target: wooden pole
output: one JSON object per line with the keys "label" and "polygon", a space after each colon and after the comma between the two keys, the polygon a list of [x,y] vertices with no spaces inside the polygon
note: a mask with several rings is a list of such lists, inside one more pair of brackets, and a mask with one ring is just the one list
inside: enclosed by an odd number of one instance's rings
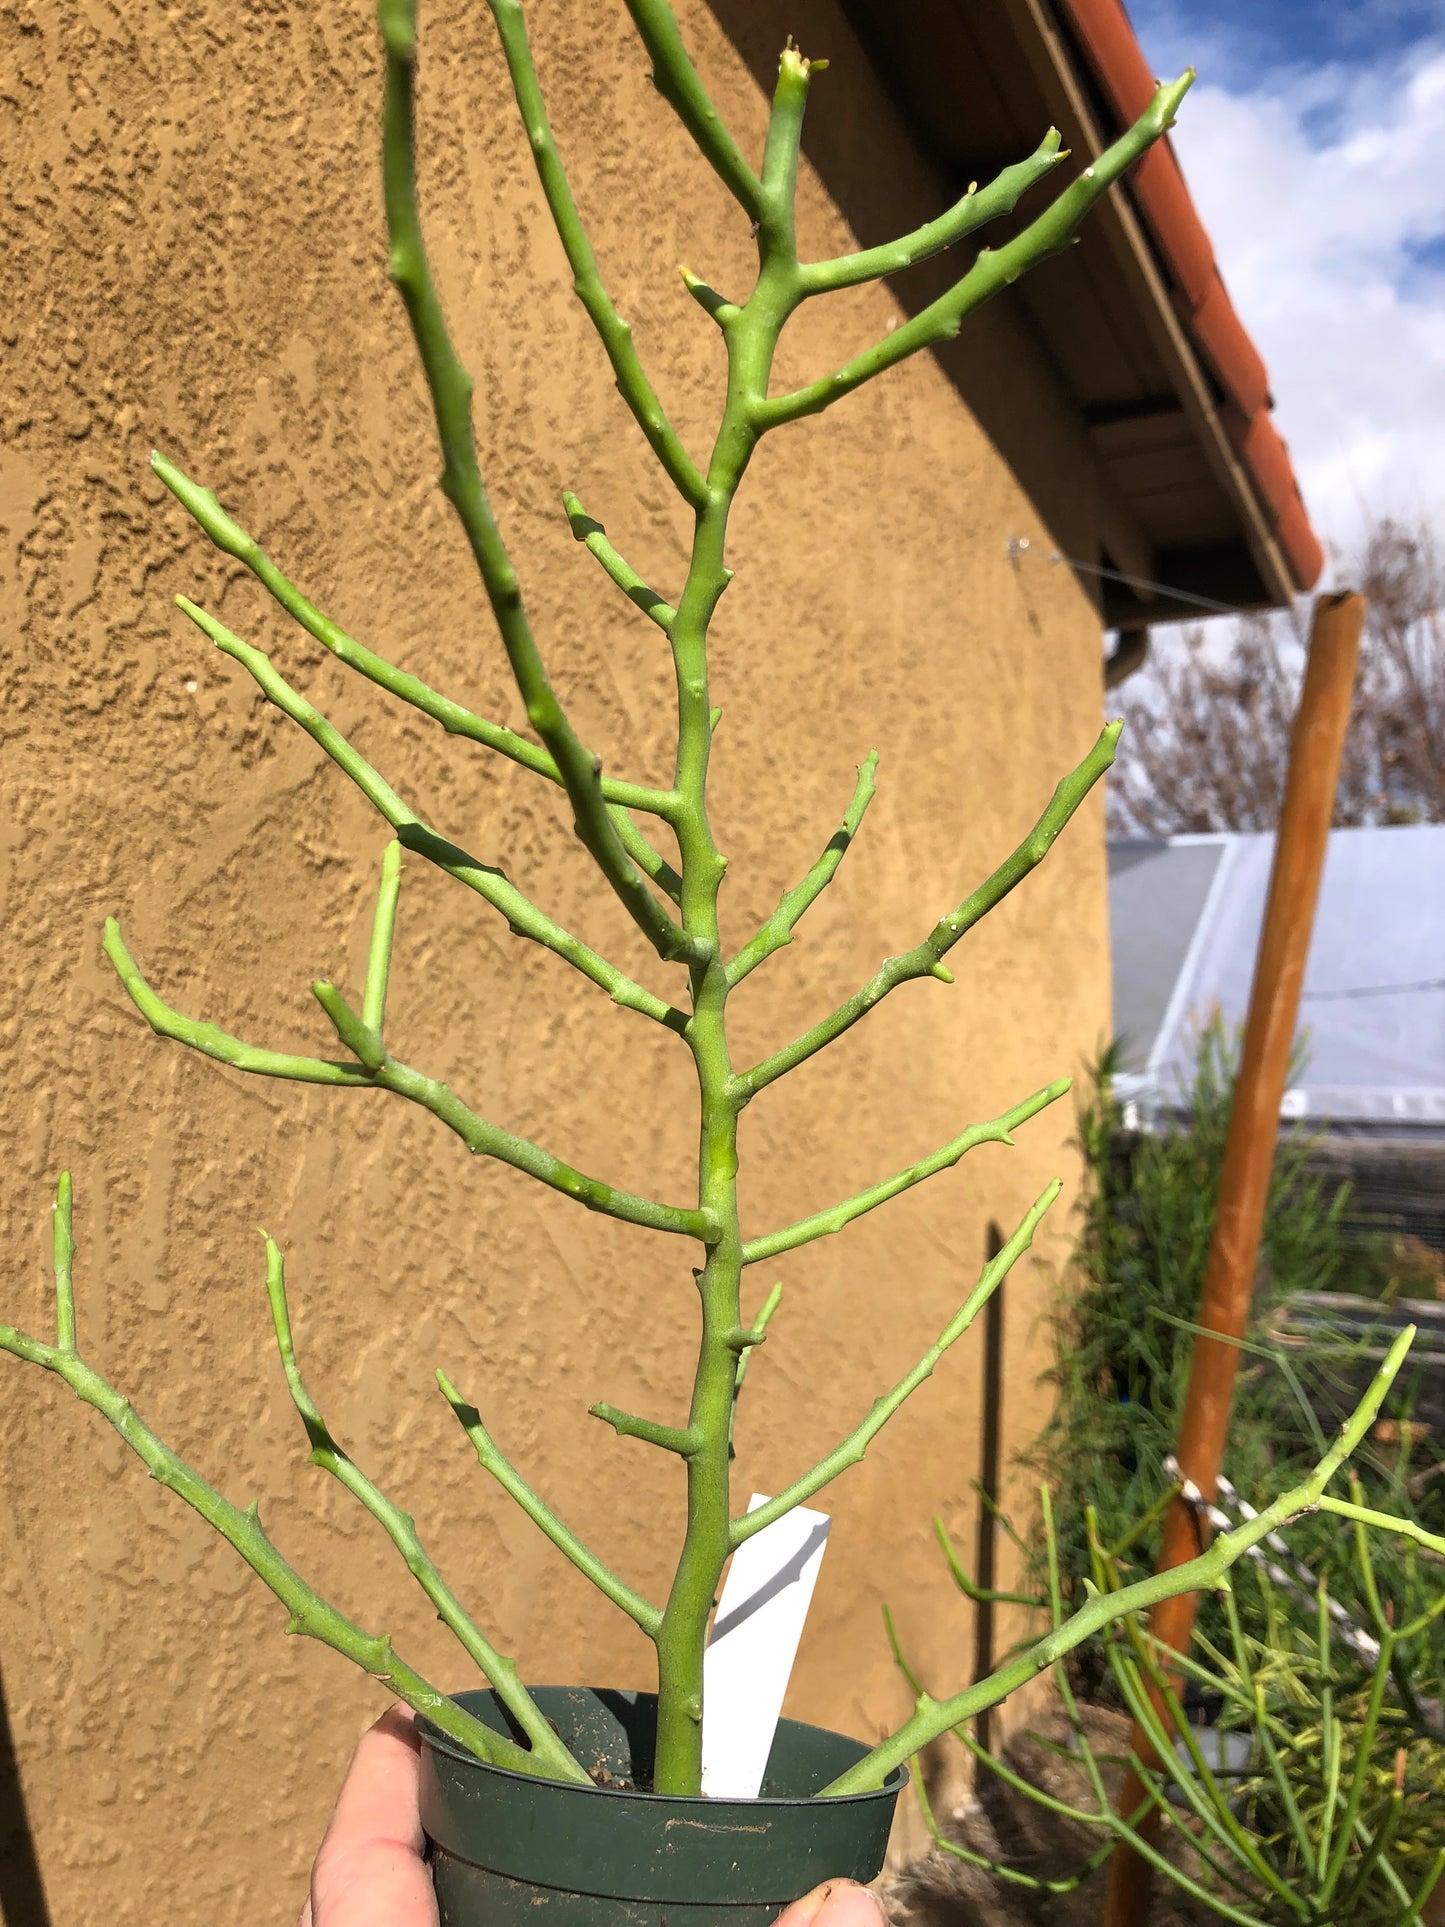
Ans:
{"label": "wooden pole", "polygon": [[[1315,606],[1308,661],[1291,743],[1289,769],[1225,1150],[1211,1247],[1196,1321],[1203,1330],[1196,1336],[1177,1451],[1181,1474],[1205,1501],[1213,1501],[1228,1428],[1239,1350],[1248,1319],[1264,1215],[1346,730],[1350,714],[1366,601],[1355,593],[1321,596]],[[1111,1857],[1104,1927],[1141,1927],[1147,1916],[1153,1870],[1132,1848],[1122,1843]],[[1166,1512],[1156,1570],[1169,1571],[1199,1552],[1200,1516],[1196,1506],[1180,1498]],[[1187,1651],[1194,1623],[1196,1594],[1166,1600],[1151,1613],[1150,1634],[1168,1650]],[[1145,1791],[1133,1770],[1127,1772],[1116,1810],[1135,1811]],[[1158,1764],[1137,1724],[1130,1744],[1146,1765]]]}

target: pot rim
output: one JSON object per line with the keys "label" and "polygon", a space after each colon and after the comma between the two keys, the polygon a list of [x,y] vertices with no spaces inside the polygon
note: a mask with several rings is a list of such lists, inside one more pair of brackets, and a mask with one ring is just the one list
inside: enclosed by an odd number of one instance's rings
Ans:
{"label": "pot rim", "polygon": [[[728,1805],[766,1809],[825,1804],[817,1793],[806,1795],[676,1795],[622,1786],[608,1787],[554,1779],[547,1775],[534,1775],[481,1760],[435,1726],[425,1713],[416,1713],[417,1731],[427,1746],[472,1769],[510,1781],[554,1787],[573,1795],[663,1803],[670,1806],[694,1807],[715,1814]],[[826,1806],[839,1809],[884,1798],[896,1800],[911,1777],[906,1762],[891,1769],[879,1788],[828,1797]],[[656,1693],[646,1689],[540,1685],[528,1688],[528,1692],[610,1692],[631,1694],[639,1699],[656,1700]],[[867,1743],[810,1722],[779,1719],[780,1724],[846,1739],[868,1751]]]}

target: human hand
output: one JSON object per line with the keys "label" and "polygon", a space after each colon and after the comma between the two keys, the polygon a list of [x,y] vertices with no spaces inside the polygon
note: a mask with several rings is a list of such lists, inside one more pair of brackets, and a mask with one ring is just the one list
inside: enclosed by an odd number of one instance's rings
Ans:
{"label": "human hand", "polygon": [[[364,1735],[355,1752],[311,1874],[310,1894],[297,1927],[438,1927],[438,1912],[429,1871],[423,1858],[424,1841],[419,1812],[419,1742],[412,1715],[399,1706],[391,1709]],[[881,1927],[882,1909],[867,1890],[846,1879],[822,1884],[784,1910],[775,1927]]]}
{"label": "human hand", "polygon": [[419,1742],[412,1714],[396,1705],[373,1725],[358,1744],[312,1870],[309,1896],[297,1927],[438,1927],[438,1911],[429,1870],[423,1857],[425,1843],[419,1814]]}

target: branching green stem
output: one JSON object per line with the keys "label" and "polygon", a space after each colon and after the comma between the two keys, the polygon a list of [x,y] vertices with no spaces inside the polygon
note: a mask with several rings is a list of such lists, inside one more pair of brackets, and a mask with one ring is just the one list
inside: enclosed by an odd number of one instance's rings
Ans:
{"label": "branching green stem", "polygon": [[1041,261],[1068,248],[1085,214],[1148,147],[1172,126],[1175,113],[1195,76],[1191,69],[1176,81],[1160,86],[1144,115],[1015,238],[996,250],[984,250],[960,282],[882,340],[832,374],[787,395],[767,400],[757,410],[756,423],[760,433],[819,411],[867,381],[923,349],[958,335],[963,319]]}
{"label": "branching green stem", "polygon": [[524,1773],[537,1773],[539,1764],[528,1750],[498,1735],[434,1687],[395,1652],[389,1636],[368,1634],[319,1595],[281,1554],[262,1527],[256,1502],[243,1509],[232,1504],[146,1426],[127,1399],[82,1357],[76,1346],[76,1321],[70,1263],[73,1252],[69,1174],[60,1180],[55,1209],[57,1345],[49,1345],[7,1324],[0,1324],[0,1349],[58,1375],[81,1400],[98,1411],[139,1458],[156,1481],[182,1498],[239,1554],[288,1611],[287,1632],[318,1641],[347,1657],[460,1745],[483,1760]]}
{"label": "branching green stem", "polygon": [[[1164,129],[1190,77],[1161,90],[1139,124],[1014,241],[980,258],[951,292],[832,377],[776,399],[768,393],[780,333],[803,300],[897,270],[953,244],[1016,200],[1062,158],[1053,134],[1031,158],[897,243],[805,267],[796,255],[795,192],[811,64],[790,42],[781,56],[760,173],[744,159],[687,56],[668,0],[626,0],[661,92],[754,227],[760,267],[746,301],[724,300],[687,271],[683,282],[720,329],[728,360],[726,396],[705,472],[688,457],[643,371],[628,328],[605,291],[551,132],[518,0],[489,0],[542,185],[582,302],[602,341],[624,400],[695,520],[687,575],[674,609],[645,584],[573,496],[566,499],[572,529],[622,591],[668,635],[678,701],[672,786],[661,790],[611,779],[574,731],[547,674],[480,471],[471,411],[473,383],[456,356],[426,258],[417,202],[414,112],[417,0],[377,0],[385,63],[381,160],[391,268],[415,337],[443,456],[441,487],[461,523],[537,742],[470,712],[364,648],[311,605],[210,495],[158,456],[155,469],[221,552],[236,557],[303,628],[344,663],[453,733],[481,743],[566,790],[578,839],[659,957],[686,966],[691,1010],[674,1009],[550,920],[504,877],[435,833],[266,657],[188,601],[180,606],[354,782],[396,833],[383,864],[361,1009],[326,980],[312,986],[350,1061],[263,1051],[172,1010],[148,987],[111,923],[105,945],[128,993],[154,1030],[241,1070],[321,1084],[391,1090],[430,1111],[470,1147],[620,1221],[699,1240],[701,1333],[687,1424],[668,1427],[600,1403],[593,1410],[618,1432],[681,1455],[687,1476],[687,1531],[665,1605],[651,1606],[579,1542],[502,1457],[474,1409],[437,1375],[481,1462],[541,1529],[657,1645],[659,1702],[654,1785],[659,1794],[696,1794],[701,1780],[702,1650],[721,1571],[735,1545],[862,1456],[871,1438],[955,1340],[1031,1235],[1047,1193],[928,1354],[826,1460],[745,1521],[731,1518],[729,1476],[734,1416],[749,1349],[761,1343],[776,1293],[750,1328],[741,1321],[743,1268],[832,1232],[1029,1118],[1068,1087],[1062,1081],[866,1192],[778,1232],[744,1240],[737,1199],[739,1117],[754,1094],[840,1035],[899,983],[925,974],[952,981],[941,959],[1043,856],[1112,758],[1116,725],[1064,783],[1022,846],[914,950],[886,961],[871,983],[805,1035],[741,1076],[732,1064],[725,1013],[730,990],[784,943],[837,870],[871,798],[875,757],[867,758],[840,831],[728,968],[723,958],[717,901],[726,866],[708,816],[708,770],[717,715],[709,683],[709,624],[732,575],[725,556],[731,507],[760,437],[951,333],[980,301],[1068,242],[1085,210]],[[562,956],[612,997],[682,1035],[694,1059],[701,1111],[696,1205],[681,1209],[613,1189],[474,1115],[446,1086],[401,1064],[386,1047],[385,1012],[402,848],[468,884],[521,934]],[[294,1626],[349,1652],[479,1756],[537,1771],[539,1758],[487,1732],[304,1587],[248,1514],[238,1514],[169,1454],[74,1354],[67,1246],[56,1228],[57,1347],[0,1328],[0,1343],[61,1373],[234,1543],[292,1608]],[[1181,1572],[1086,1608],[1030,1653],[953,1701],[921,1704],[916,1718],[829,1791],[876,1784],[897,1761],[1055,1659],[1115,1612],[1219,1575],[1241,1548],[1324,1489],[1322,1473]],[[333,1444],[296,1371],[277,1252],[271,1302],[288,1380],[319,1460],[383,1523],[443,1614],[504,1695],[521,1687],[446,1591],[411,1526]],[[651,845],[630,812],[658,816],[677,839],[676,866]]]}
{"label": "branching green stem", "polygon": [[620,318],[602,283],[591,245],[582,223],[555,143],[538,81],[520,0],[488,0],[544,195],[573,276],[573,288],[598,333],[613,370],[617,389],[679,494],[696,510],[706,497],[703,478],[683,448],[643,370],[632,340],[632,328]]}
{"label": "branching green stem", "polygon": [[287,682],[264,652],[234,635],[227,627],[182,596],[176,602],[216,646],[246,669],[270,701],[303,729],[362,792],[396,833],[401,844],[469,887],[503,915],[512,931],[554,952],[608,992],[613,1001],[677,1030],[686,1019],[544,914],[497,867],[482,864],[428,826],[324,716]]}
{"label": "branching green stem", "polygon": [[610,1426],[619,1438],[635,1438],[685,1458],[698,1448],[702,1442],[699,1434],[692,1429],[669,1426],[622,1410],[604,1401],[599,1401],[589,1408],[589,1414]]}
{"label": "branching green stem", "polygon": [[[159,452],[152,452],[150,466],[219,551],[241,561],[278,604],[305,631],[345,665],[438,723],[447,732],[479,743],[560,787],[562,779],[551,753],[504,726],[482,718],[365,647],[318,610],[280,570],[254,539],[223,509],[212,491],[202,488]],[[638,810],[665,818],[674,799],[666,792],[604,776],[601,783],[605,799],[622,810]]]}
{"label": "branching green stem", "polygon": [[1039,148],[1027,159],[1004,169],[991,183],[980,189],[976,181],[948,211],[898,240],[846,256],[799,267],[804,294],[812,296],[888,277],[950,248],[984,224],[1012,212],[1027,191],[1048,177],[1068,156],[1056,129],[1050,129]]}
{"label": "branching green stem", "polygon": [[[165,1003],[148,984],[125,945],[118,924],[111,918],[106,924],[105,951],[133,1002],[156,1033],[184,1044],[213,1059],[253,1074],[327,1085],[387,1090],[410,1099],[449,1127],[473,1153],[498,1160],[595,1211],[646,1228],[709,1241],[713,1230],[703,1213],[646,1200],[582,1174],[536,1145],[478,1117],[441,1081],[428,1078],[387,1055],[374,1072],[300,1055],[256,1049],[206,1021],[187,1018]],[[321,1000],[330,1013],[345,1002],[335,995]]]}
{"label": "branching green stem", "polygon": [[635,605],[665,632],[669,634],[676,611],[642,579],[621,556],[609,540],[604,526],[587,513],[574,493],[564,490],[563,501],[572,535],[587,548],[611,579]]}
{"label": "branching green stem", "polygon": [[938,1151],[884,1181],[836,1205],[771,1234],[748,1241],[743,1247],[742,1262],[746,1265],[773,1258],[819,1238],[839,1232],[850,1223],[917,1184],[956,1165],[970,1151],[983,1143],[1013,1144],[1012,1131],[1068,1092],[1071,1080],[1062,1079],[1027,1098],[997,1119],[970,1127]]}
{"label": "branching green stem", "polygon": [[[472,380],[456,357],[427,261],[415,193],[414,88],[416,54],[416,0],[379,0],[378,15],[387,62],[383,108],[383,182],[392,276],[406,307],[433,405],[444,462],[441,487],[458,516],[489,599],[529,721],[553,757],[572,806],[576,833],[613,891],[663,959],[693,962],[696,947],[654,896],[623,845],[601,790],[601,763],[577,738],[545,671],[526,612],[518,579],[497,526],[479,469],[471,416]],[[498,0],[498,16],[509,9]]]}
{"label": "branching green stem", "polygon": [[1023,842],[971,895],[941,920],[917,948],[886,960],[871,981],[817,1025],[737,1079],[743,1102],[841,1036],[900,984],[929,975],[949,983],[953,979],[941,961],[951,948],[1039,865],[1100,777],[1112,765],[1122,722],[1108,724],[1085,760],[1057,785],[1048,806]]}
{"label": "branching green stem", "polygon": [[661,1619],[661,1613],[632,1589],[583,1544],[521,1477],[491,1439],[476,1407],[464,1400],[440,1369],[436,1375],[439,1386],[475,1450],[480,1463],[556,1547],[610,1600],[651,1637],[655,1639]]}
{"label": "branching green stem", "polygon": [[589,1776],[563,1744],[521,1682],[513,1661],[499,1653],[476,1627],[422,1545],[412,1517],[392,1503],[337,1443],[305,1386],[296,1360],[286,1291],[283,1253],[270,1237],[266,1238],[266,1284],[278,1349],[290,1396],[307,1434],[312,1462],[332,1475],[384,1529],[441,1619],[485,1676],[530,1742],[534,1771],[550,1778],[590,1785]]}
{"label": "branching green stem", "polygon": [[1111,1623],[1145,1612],[1164,1599],[1184,1593],[1216,1589],[1232,1565],[1266,1535],[1318,1506],[1327,1486],[1370,1429],[1414,1339],[1413,1325],[1399,1334],[1355,1412],[1342,1427],[1334,1445],[1307,1477],[1234,1531],[1220,1534],[1206,1552],[1178,1567],[1148,1577],[1108,1594],[1091,1588],[1087,1602],[1050,1633],[997,1672],[945,1700],[926,1700],[900,1729],[822,1791],[822,1797],[865,1791],[880,1786],[893,1769],[945,1732],[994,1705]]}
{"label": "branching green stem", "polygon": [[859,770],[853,797],[838,829],[800,883],[784,894],[775,911],[728,965],[728,986],[734,987],[778,949],[792,942],[797,923],[829,884],[857,834],[874,793],[878,751],[870,751]]}
{"label": "branching green stem", "polygon": [[825,1458],[765,1503],[732,1521],[731,1542],[734,1550],[754,1534],[809,1499],[848,1468],[861,1462],[869,1445],[907,1399],[930,1376],[943,1356],[964,1335],[1019,1257],[1031,1245],[1036,1227],[1057,1197],[1062,1185],[1055,1179],[1033,1205],[1010,1240],[985,1267],[975,1287],[922,1359],[887,1393],[876,1399],[866,1418]]}
{"label": "branching green stem", "polygon": [[1354,1522],[1409,1539],[1432,1552],[1445,1556],[1445,1538],[1428,1532],[1414,1519],[1389,1515],[1325,1494],[1319,1499],[1319,1509]]}
{"label": "branching green stem", "polygon": [[675,14],[666,0],[626,0],[628,9],[653,65],[653,84],[676,113],[699,150],[751,219],[757,220],[762,212],[762,186],[734,143],[682,44]]}

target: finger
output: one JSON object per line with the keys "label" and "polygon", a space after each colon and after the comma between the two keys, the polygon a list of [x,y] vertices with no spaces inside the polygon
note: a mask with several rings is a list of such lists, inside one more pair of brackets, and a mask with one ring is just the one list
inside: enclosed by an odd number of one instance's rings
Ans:
{"label": "finger", "polygon": [[309,1914],[302,1917],[304,1927],[437,1927],[437,1912],[430,1876],[422,1858],[424,1839],[419,1816],[419,1745],[411,1715],[395,1707],[372,1727],[357,1747],[312,1872]]}
{"label": "finger", "polygon": [[789,1907],[779,1918],[774,1927],[881,1927],[886,1918],[880,1903],[867,1889],[850,1880],[839,1879],[823,1883]]}

